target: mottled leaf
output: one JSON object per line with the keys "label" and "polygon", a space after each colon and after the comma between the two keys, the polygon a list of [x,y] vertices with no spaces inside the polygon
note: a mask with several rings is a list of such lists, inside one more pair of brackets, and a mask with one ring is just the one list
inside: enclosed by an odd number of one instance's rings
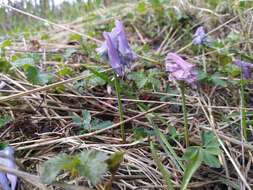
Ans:
{"label": "mottled leaf", "polygon": [[101,180],[102,176],[107,170],[107,165],[105,161],[108,159],[108,156],[104,153],[96,151],[85,151],[87,152],[82,152],[80,155],[80,164],[77,168],[81,176],[83,176],[90,180],[93,185],[95,185]]}
{"label": "mottled leaf", "polygon": [[55,182],[56,178],[64,168],[64,166],[69,164],[71,161],[71,157],[69,155],[65,154],[61,154],[57,156],[51,159],[50,159],[43,164],[43,170],[41,176],[42,183],[43,182],[47,184],[51,184],[54,180]]}

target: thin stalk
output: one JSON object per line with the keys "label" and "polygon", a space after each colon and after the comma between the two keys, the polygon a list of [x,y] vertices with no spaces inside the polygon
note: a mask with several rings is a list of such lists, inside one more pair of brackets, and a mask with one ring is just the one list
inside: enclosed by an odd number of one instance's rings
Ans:
{"label": "thin stalk", "polygon": [[180,85],[180,87],[182,99],[182,107],[183,111],[184,125],[184,133],[185,143],[186,149],[189,145],[189,135],[188,122],[188,118],[186,104],[185,92],[185,88],[184,84],[180,83],[179,87]]}
{"label": "thin stalk", "polygon": [[205,51],[206,50],[202,49],[202,55],[203,67],[204,73],[207,74],[207,66],[205,56]]}
{"label": "thin stalk", "polygon": [[244,86],[243,82],[244,82],[241,78],[240,85],[240,100],[241,104],[240,102],[241,106],[241,126],[242,134],[245,140],[247,140],[247,126],[246,117],[245,102]]}
{"label": "thin stalk", "polygon": [[162,174],[163,177],[165,182],[166,188],[168,190],[174,190],[174,189],[171,178],[169,172],[163,164],[160,159],[154,145],[152,141],[150,142],[150,146],[152,157],[158,168]]}
{"label": "thin stalk", "polygon": [[[122,104],[120,92],[120,84],[117,76],[116,75],[115,73],[114,78],[114,84],[116,92],[118,104],[119,115],[120,117],[120,122],[123,122],[124,120],[124,116]],[[120,125],[121,131],[122,142],[124,143],[126,142],[126,138],[125,131],[124,123],[123,123]]]}

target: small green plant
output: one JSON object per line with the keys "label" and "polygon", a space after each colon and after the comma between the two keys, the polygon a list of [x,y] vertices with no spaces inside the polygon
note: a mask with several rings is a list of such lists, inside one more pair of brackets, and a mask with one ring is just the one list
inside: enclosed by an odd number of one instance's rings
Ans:
{"label": "small green plant", "polygon": [[72,115],[72,119],[74,123],[75,124],[80,127],[81,131],[81,133],[84,133],[88,131],[96,130],[105,128],[112,125],[112,122],[110,121],[104,121],[97,118],[92,118],[90,112],[86,110],[82,110],[82,117],[74,115],[73,117]]}
{"label": "small green plant", "polygon": [[11,63],[12,67],[18,69],[22,69],[24,72],[27,78],[27,80],[33,84],[39,84],[43,85],[48,83],[52,80],[52,76],[50,74],[40,70],[36,65],[36,59],[40,59],[36,56],[32,56],[34,57],[29,56],[26,56],[22,57],[16,57],[12,58],[14,59]]}
{"label": "small green plant", "polygon": [[109,171],[113,174],[115,173],[123,160],[124,152],[117,152],[109,156],[103,152],[88,150],[90,151],[84,151],[78,154],[73,155],[61,154],[55,157],[50,159],[43,164],[43,168],[41,176],[41,180],[46,184],[50,184],[57,180],[57,176],[63,172],[69,172],[71,179],[78,176],[82,176],[89,180],[94,186],[102,180],[102,176],[105,172]]}
{"label": "small green plant", "polygon": [[217,73],[217,72],[211,75],[208,74],[203,72],[204,71],[199,71],[198,76],[198,81],[199,81],[206,84],[207,83],[216,85],[222,87],[227,87],[229,83],[230,82],[223,79],[222,78],[221,74]]}
{"label": "small green plant", "polygon": [[[221,167],[217,156],[221,153],[221,149],[220,149],[218,140],[212,132],[208,132],[204,131],[201,133],[201,137],[202,143],[200,146],[189,146],[186,150],[185,154],[183,155],[183,159],[188,163],[184,166],[181,160],[177,155],[169,143],[164,134],[162,134],[156,126],[155,130],[157,134],[157,138],[159,142],[162,146],[164,150],[179,170],[183,172],[183,180],[180,189],[182,190],[186,190],[189,183],[193,175],[201,165],[203,163],[210,167],[217,168]],[[151,148],[152,156],[154,160],[162,174],[165,180],[168,189],[173,189],[173,186],[171,184],[170,175],[166,173],[166,170],[158,157],[155,149],[153,144],[151,142]]]}
{"label": "small green plant", "polygon": [[85,89],[92,87],[102,86],[106,84],[106,80],[102,79],[104,78],[99,77],[93,73],[89,70],[86,70],[82,72],[82,76],[83,75],[88,77],[84,79],[79,81],[75,82],[74,86],[76,90],[77,89],[80,93],[83,93]]}
{"label": "small green plant", "polygon": [[185,190],[191,178],[196,171],[201,165],[203,163],[209,166],[210,167],[219,168],[220,166],[219,160],[218,160],[217,156],[221,153],[221,149],[220,149],[218,140],[212,132],[207,132],[203,131],[201,134],[202,145],[200,146],[191,146],[187,148],[183,158],[185,160],[188,162],[184,172],[182,185],[181,186],[181,190]]}
{"label": "small green plant", "polygon": [[133,72],[127,75],[129,80],[133,80],[138,88],[139,89],[141,89],[145,87],[149,88],[153,88],[153,89],[157,90],[161,87],[161,83],[159,79],[159,77],[161,74],[161,72],[157,69],[150,69],[146,71],[148,72]]}

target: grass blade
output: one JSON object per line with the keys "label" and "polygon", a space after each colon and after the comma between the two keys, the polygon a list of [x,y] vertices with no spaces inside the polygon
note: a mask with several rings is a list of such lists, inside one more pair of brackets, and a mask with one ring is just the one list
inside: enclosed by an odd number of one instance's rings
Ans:
{"label": "grass blade", "polygon": [[180,171],[183,172],[184,170],[184,166],[180,159],[177,155],[173,148],[168,141],[163,133],[162,134],[158,128],[155,128],[156,134],[157,132],[157,137],[162,146],[164,150],[174,162]]}
{"label": "grass blade", "polygon": [[198,150],[196,153],[191,159],[188,163],[186,169],[184,173],[183,180],[180,190],[186,190],[187,188],[187,186],[191,179],[193,175],[200,166],[202,162],[202,156],[203,158],[201,150]]}
{"label": "grass blade", "polygon": [[150,146],[152,155],[152,157],[154,160],[158,168],[162,174],[165,181],[165,184],[168,190],[174,190],[174,189],[170,176],[168,171],[164,166],[159,158],[156,150],[154,146],[153,142],[150,142]]}

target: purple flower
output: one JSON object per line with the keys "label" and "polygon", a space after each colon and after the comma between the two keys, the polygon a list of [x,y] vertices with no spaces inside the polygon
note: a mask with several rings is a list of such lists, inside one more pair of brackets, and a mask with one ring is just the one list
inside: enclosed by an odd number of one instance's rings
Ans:
{"label": "purple flower", "polygon": [[201,27],[198,27],[193,37],[194,37],[192,41],[193,44],[195,45],[199,45],[203,44],[207,42],[206,35],[205,31],[204,30],[203,26],[199,26]]}
{"label": "purple flower", "polygon": [[125,71],[125,67],[131,68],[130,67],[131,63],[134,62],[137,58],[136,54],[132,51],[129,45],[124,31],[124,27],[121,21],[116,20],[115,22],[115,26],[110,33],[108,32],[104,32],[103,35],[105,42],[98,48],[96,50],[101,56],[108,60],[111,66],[114,70],[119,76],[123,76]]}
{"label": "purple flower", "polygon": [[0,172],[0,187],[4,190],[11,190],[10,185],[9,187],[9,182],[6,175],[2,172]]}
{"label": "purple flower", "polygon": [[169,80],[174,81],[182,81],[186,83],[191,86],[191,87],[196,88],[197,72],[197,71],[194,65],[191,64],[182,59],[180,56],[175,53],[168,53],[165,60],[166,71],[169,73]]}
{"label": "purple flower", "polygon": [[248,79],[252,78],[252,73],[251,71],[253,67],[253,64],[252,64],[248,62],[247,62],[237,59],[234,60],[235,65],[236,65],[241,68],[243,78]]}
{"label": "purple flower", "polygon": [[[14,151],[12,147],[8,146],[7,147],[0,151],[0,164],[1,164],[7,167],[12,168],[16,168],[16,165],[14,161]],[[4,190],[15,190],[16,188],[17,180],[17,176],[11,174],[0,172],[0,187]]]}
{"label": "purple flower", "polygon": [[3,89],[6,85],[7,84],[3,81],[1,81],[0,84],[0,89]]}

